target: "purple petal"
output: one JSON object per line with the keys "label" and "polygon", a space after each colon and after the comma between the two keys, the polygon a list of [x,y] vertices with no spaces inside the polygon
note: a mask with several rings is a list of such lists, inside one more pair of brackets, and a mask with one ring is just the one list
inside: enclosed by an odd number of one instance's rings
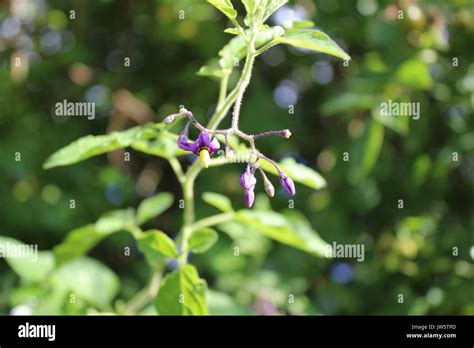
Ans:
{"label": "purple petal", "polygon": [[292,179],[287,176],[280,176],[280,181],[281,185],[286,192],[293,196],[294,196],[296,192],[294,183]]}
{"label": "purple petal", "polygon": [[204,133],[200,133],[195,143],[196,143],[198,148],[205,147],[210,148],[210,142],[209,135],[208,135]]}
{"label": "purple petal", "polygon": [[196,148],[196,143],[193,143],[195,144],[189,142],[187,136],[183,134],[181,134],[178,139],[177,143],[178,147],[186,151],[190,151],[195,152]]}
{"label": "purple petal", "polygon": [[210,148],[209,146],[210,151],[210,155],[213,155],[216,151],[220,149],[220,144],[217,138],[213,138],[211,142],[210,143]]}
{"label": "purple petal", "polygon": [[240,185],[246,190],[253,190],[256,184],[257,179],[255,177],[248,169],[241,175],[240,180]]}
{"label": "purple petal", "polygon": [[246,190],[244,193],[244,201],[247,208],[251,208],[253,205],[255,199],[255,195],[253,190]]}

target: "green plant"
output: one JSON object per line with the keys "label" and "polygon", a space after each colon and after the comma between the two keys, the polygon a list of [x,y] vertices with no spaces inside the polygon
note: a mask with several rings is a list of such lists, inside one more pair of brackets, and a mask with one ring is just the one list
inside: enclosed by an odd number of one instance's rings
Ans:
{"label": "green plant", "polygon": [[[205,253],[216,241],[219,234],[212,228],[231,222],[244,225],[273,239],[318,256],[325,256],[328,246],[302,217],[295,215],[286,215],[271,211],[245,209],[236,211],[227,197],[217,193],[205,193],[202,199],[222,212],[196,221],[194,209],[195,203],[194,188],[196,179],[203,168],[219,166],[235,162],[237,157],[248,166],[243,178],[242,186],[246,189],[246,203],[249,207],[253,205],[254,174],[258,169],[263,176],[267,193],[272,197],[274,190],[264,172],[279,175],[283,187],[291,194],[295,194],[294,181],[318,190],[325,186],[325,181],[317,172],[288,158],[278,163],[256,150],[255,140],[261,136],[277,134],[287,138],[292,134],[288,130],[274,131],[252,135],[246,134],[239,129],[240,108],[247,88],[250,82],[255,59],[273,46],[283,44],[329,54],[345,60],[351,59],[337,44],[321,31],[309,29],[314,24],[310,22],[290,22],[284,27],[271,27],[263,23],[288,0],[242,0],[246,13],[243,26],[239,22],[237,12],[229,0],[209,0],[208,2],[222,12],[235,26],[224,31],[234,36],[219,53],[219,59],[200,69],[198,75],[211,77],[220,83],[217,108],[206,126],[200,124],[191,112],[182,107],[177,114],[167,116],[163,122],[134,127],[125,131],[96,136],[89,135],[79,139],[50,156],[43,165],[45,169],[73,164],[91,157],[125,147],[164,158],[168,161],[182,187],[184,216],[183,224],[175,241],[165,233],[157,230],[143,231],[140,226],[160,214],[172,205],[174,199],[170,193],[160,193],[143,201],[136,211],[132,208],[108,212],[95,223],[81,227],[69,233],[65,240],[46,256],[49,261],[38,279],[33,276],[32,281],[48,281],[65,297],[73,279],[68,274],[94,261],[83,256],[102,239],[121,230],[129,231],[152,269],[149,284],[117,312],[129,314],[138,313],[148,301],[154,299],[157,312],[163,315],[176,315],[185,314],[198,315],[207,314],[206,293],[206,282],[200,278],[196,269],[188,260],[189,253]],[[201,136],[214,136],[226,146],[225,154],[211,159],[210,155],[215,151],[209,148],[210,138],[202,140],[206,146],[195,147],[187,139],[188,125],[180,136],[172,132],[170,124],[181,117],[187,118],[201,132]],[[96,306],[102,313],[114,310],[108,304],[116,294],[117,280],[112,276],[106,276],[111,289]],[[185,171],[178,157],[192,150],[201,157],[201,161],[195,160]],[[229,77],[242,59],[246,60],[237,83],[229,92]],[[163,276],[166,258],[178,259],[179,267]],[[232,108],[231,128],[217,129]],[[85,292],[80,295],[86,300],[94,298]],[[248,146],[238,141],[248,141]]]}

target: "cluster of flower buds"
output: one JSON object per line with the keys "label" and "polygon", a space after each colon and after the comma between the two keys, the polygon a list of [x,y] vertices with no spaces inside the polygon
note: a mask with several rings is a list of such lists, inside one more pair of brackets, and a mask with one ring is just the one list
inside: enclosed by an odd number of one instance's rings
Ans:
{"label": "cluster of flower buds", "polygon": [[[275,190],[273,185],[266,175],[262,168],[256,163],[249,163],[245,171],[240,178],[240,184],[244,189],[244,201],[247,207],[250,208],[252,207],[255,199],[254,189],[256,185],[257,181],[254,173],[258,170],[263,178],[264,186],[265,191],[269,197],[273,197],[275,193]],[[291,195],[295,195],[296,192],[295,187],[293,180],[286,175],[281,169],[277,167],[279,174],[280,182],[282,187],[285,191]]]}
{"label": "cluster of flower buds", "polygon": [[[202,164],[206,169],[209,165],[211,156],[220,149],[220,142],[212,135],[220,134],[225,136],[226,152],[226,157],[232,157],[234,153],[231,148],[228,141],[228,135],[233,133],[234,129],[224,130],[210,130],[204,127],[196,120],[191,112],[181,106],[180,113],[167,116],[164,120],[164,124],[171,124],[178,117],[183,116],[190,119],[179,136],[177,143],[178,147],[186,151],[192,152],[199,157]],[[271,131],[253,135],[249,135],[239,131],[239,136],[251,142],[252,146],[251,155],[245,171],[241,176],[240,180],[240,184],[244,189],[244,199],[245,203],[248,208],[252,207],[255,199],[255,195],[254,191],[257,181],[254,173],[258,170],[263,178],[264,188],[269,197],[273,197],[275,193],[275,189],[263,170],[258,163],[258,159],[263,159],[269,162],[275,167],[279,174],[280,183],[283,189],[290,195],[295,195],[295,186],[293,181],[283,171],[276,162],[265,156],[256,150],[254,143],[255,139],[265,136],[274,135],[278,135],[287,138],[291,137],[291,132],[287,129],[277,131]],[[199,137],[193,142],[189,141],[188,137],[190,124],[193,124],[200,132]],[[252,156],[256,156],[257,160],[254,162],[251,161]]]}

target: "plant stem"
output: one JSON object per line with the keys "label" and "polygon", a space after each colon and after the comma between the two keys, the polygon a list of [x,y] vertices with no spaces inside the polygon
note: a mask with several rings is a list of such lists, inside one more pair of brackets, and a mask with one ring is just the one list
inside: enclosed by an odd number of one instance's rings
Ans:
{"label": "plant stem", "polygon": [[225,222],[232,220],[235,216],[235,212],[227,212],[229,213],[224,213],[211,216],[200,220],[189,226],[189,229],[192,231],[198,230],[203,228],[212,226]]}
{"label": "plant stem", "polygon": [[180,183],[183,183],[185,179],[185,175],[184,174],[181,166],[179,162],[176,157],[172,157],[168,159],[169,162],[171,167],[173,170],[177,178]]}
{"label": "plant stem", "polygon": [[[224,100],[222,97],[222,91],[224,83],[221,84],[221,88],[218,106],[215,113],[211,118],[206,128],[210,130],[215,130],[226,115],[233,104],[234,108],[232,121],[232,125],[236,124],[237,129],[240,111],[240,105],[246,89],[249,84],[256,55],[254,45],[256,35],[252,34],[249,41],[245,63],[239,80],[236,86]],[[184,209],[183,226],[181,232],[181,253],[179,259],[180,264],[183,265],[187,263],[187,255],[189,251],[189,239],[193,229],[189,227],[194,223],[195,216],[194,209],[194,183],[197,176],[202,169],[200,162],[196,160],[189,168],[184,176],[184,180],[182,184],[184,203]],[[226,86],[228,81],[224,81]]]}
{"label": "plant stem", "polygon": [[134,314],[145,306],[147,302],[155,297],[158,291],[160,280],[161,282],[161,270],[155,270],[153,273],[147,286],[136,294],[127,304],[124,310],[124,314],[129,315]]}

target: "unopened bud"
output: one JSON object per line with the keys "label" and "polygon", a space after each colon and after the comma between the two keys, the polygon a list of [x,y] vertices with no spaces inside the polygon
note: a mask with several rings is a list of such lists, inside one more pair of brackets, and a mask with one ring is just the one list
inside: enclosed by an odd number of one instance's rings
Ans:
{"label": "unopened bud", "polygon": [[271,182],[270,182],[268,178],[265,177],[264,180],[264,188],[266,192],[269,197],[273,197],[275,193],[275,191],[274,187]]}
{"label": "unopened bud", "polygon": [[273,31],[274,37],[280,37],[284,35],[285,33],[285,29],[283,27],[279,26],[275,26],[274,28],[273,26]]}
{"label": "unopened bud", "polygon": [[165,123],[163,124],[170,124],[174,122],[176,117],[176,115],[172,114],[174,115],[170,115],[166,117],[165,118],[163,122]]}
{"label": "unopened bud", "polygon": [[285,129],[284,131],[283,129],[282,135],[283,137],[288,138],[291,136],[291,131],[289,129]]}

